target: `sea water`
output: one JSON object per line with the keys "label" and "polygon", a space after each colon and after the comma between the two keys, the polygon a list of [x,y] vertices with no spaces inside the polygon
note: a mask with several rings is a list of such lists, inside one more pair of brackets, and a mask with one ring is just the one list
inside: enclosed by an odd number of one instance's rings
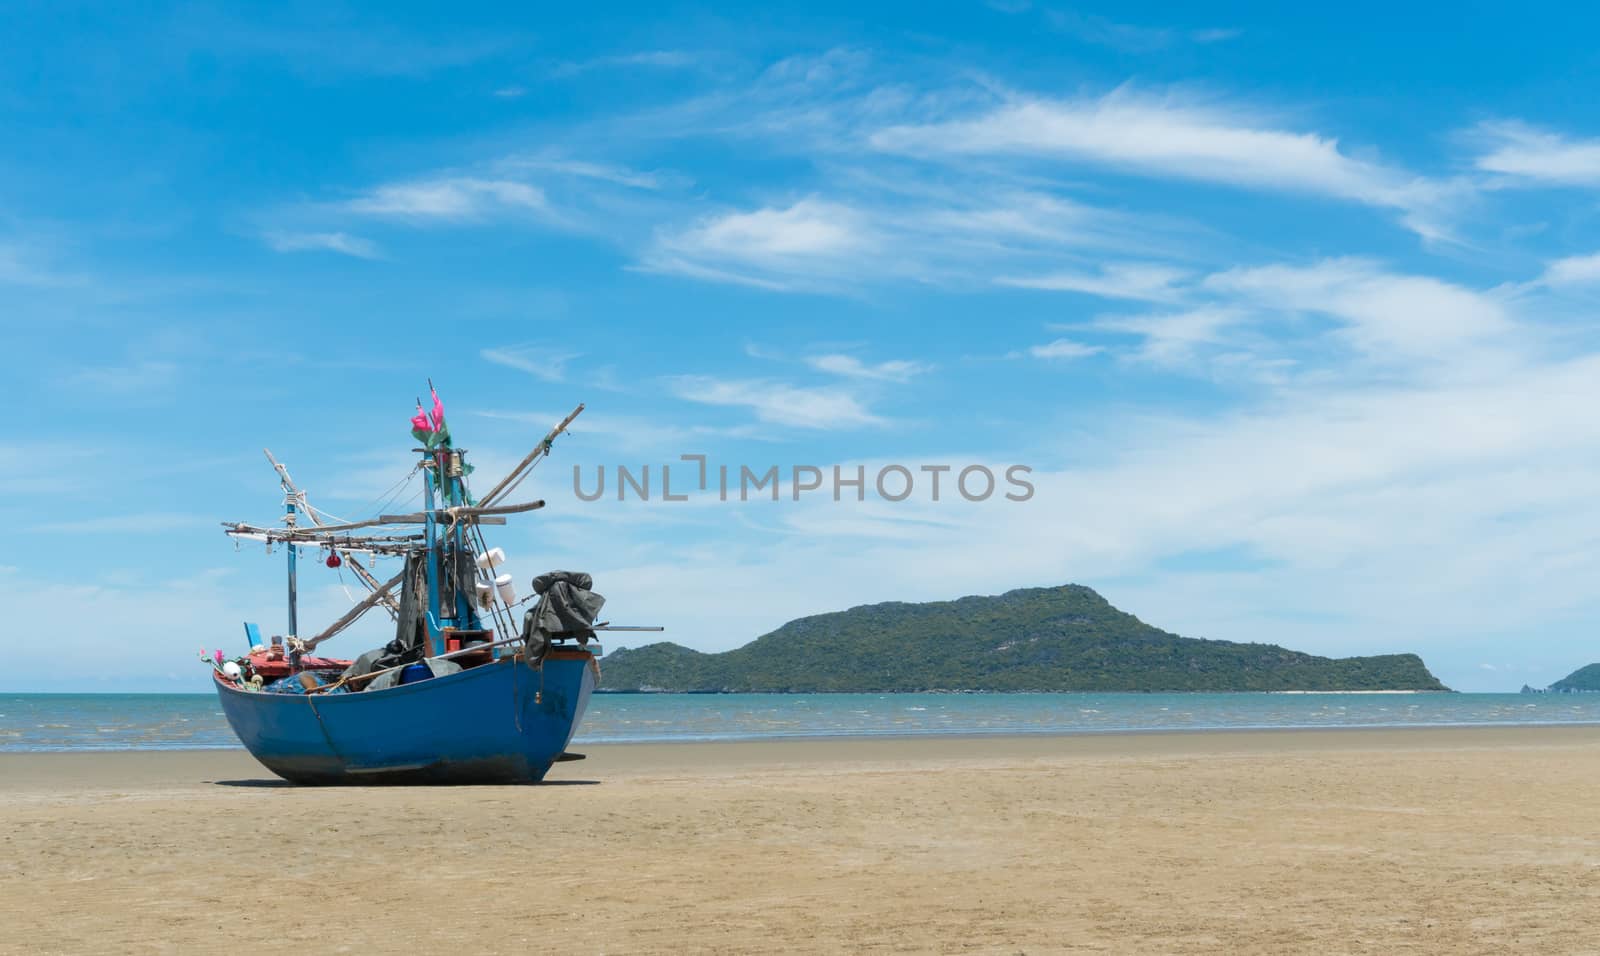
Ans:
{"label": "sea water", "polygon": [[[1270,728],[1411,727],[1474,725],[1600,724],[1600,694],[1556,695],[1484,694],[860,694],[594,695],[577,736],[577,743],[722,740],[831,736],[1130,732]],[[239,747],[213,695],[107,694],[0,695],[0,752],[212,749]]]}

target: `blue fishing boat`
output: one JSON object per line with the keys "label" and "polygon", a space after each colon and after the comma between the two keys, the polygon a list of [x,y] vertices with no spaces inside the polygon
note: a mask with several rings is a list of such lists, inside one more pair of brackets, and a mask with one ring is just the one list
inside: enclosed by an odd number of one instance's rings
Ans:
{"label": "blue fishing boat", "polygon": [[[207,657],[225,716],[242,743],[265,767],[297,784],[524,783],[541,781],[555,763],[581,757],[567,750],[599,676],[597,631],[659,629],[623,628],[594,620],[603,603],[587,574],[559,571],[535,577],[531,594],[519,601],[501,549],[488,547],[482,529],[543,506],[543,501],[504,503],[584,408],[579,404],[511,473],[478,499],[471,494],[465,450],[454,446],[431,382],[432,411],[424,411],[419,399],[411,433],[422,443],[414,476],[422,477],[422,510],[352,522],[337,520],[315,508],[268,451],[286,496],[285,522],[269,526],[227,522],[224,530],[237,540],[265,542],[269,549],[282,546],[288,555],[288,634],[263,642],[255,625],[246,624],[250,653],[229,659],[220,650]],[[371,592],[342,617],[310,638],[297,634],[297,561],[304,551],[315,551],[329,568],[348,570]],[[395,639],[350,661],[318,656],[315,648],[376,607],[385,610],[396,623]],[[404,568],[385,583],[368,565],[398,558]]]}

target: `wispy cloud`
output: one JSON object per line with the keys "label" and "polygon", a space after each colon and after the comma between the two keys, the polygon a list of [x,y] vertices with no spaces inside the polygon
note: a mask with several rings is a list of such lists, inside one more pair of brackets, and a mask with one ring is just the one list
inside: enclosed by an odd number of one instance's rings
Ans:
{"label": "wispy cloud", "polygon": [[668,70],[694,68],[705,61],[704,55],[682,50],[655,50],[602,56],[580,61],[566,62],[558,65],[552,72],[555,76],[568,77],[578,76],[595,70],[637,68],[664,69]]}
{"label": "wispy cloud", "polygon": [[732,380],[703,376],[680,376],[668,380],[669,388],[677,397],[704,404],[741,407],[751,410],[758,420],[772,424],[819,430],[848,429],[885,424],[883,419],[873,414],[852,394],[842,389],[822,387],[801,387],[764,380]]}
{"label": "wispy cloud", "polygon": [[328,251],[365,259],[376,259],[381,257],[381,252],[374,241],[342,232],[323,232],[301,233],[271,232],[262,237],[268,246],[277,252]]}
{"label": "wispy cloud", "polygon": [[1506,334],[1513,328],[1503,305],[1485,294],[1431,277],[1390,273],[1367,259],[1328,259],[1310,266],[1270,266],[1234,269],[1206,278],[1205,287],[1266,309],[1323,314],[1339,321],[1342,327],[1337,334],[1362,352],[1376,358],[1401,357],[1409,360],[1448,361],[1463,349]]}
{"label": "wispy cloud", "polygon": [[1108,298],[1163,302],[1177,301],[1184,293],[1175,285],[1192,275],[1189,271],[1157,264],[1135,263],[1111,263],[1102,267],[1098,275],[1066,272],[1030,277],[1000,277],[994,281],[1000,285],[1044,290],[1078,292]]}
{"label": "wispy cloud", "polygon": [[392,183],[379,186],[364,195],[345,203],[344,208],[351,212],[368,216],[415,220],[469,221],[483,218],[498,212],[544,213],[548,207],[545,194],[539,187],[519,181],[463,176]]}
{"label": "wispy cloud", "polygon": [[669,184],[677,185],[686,181],[684,177],[657,171],[638,171],[619,164],[589,161],[559,156],[518,156],[507,157],[493,165],[498,170],[540,171],[605,182],[637,189],[653,191],[662,189]]}
{"label": "wispy cloud", "polygon": [[1477,142],[1483,150],[1475,161],[1476,167],[1487,172],[1501,174],[1513,182],[1559,186],[1600,186],[1600,139],[1573,139],[1515,121],[1498,121],[1480,124],[1468,138]]}
{"label": "wispy cloud", "polygon": [[1221,42],[1236,37],[1240,31],[1236,29],[1214,28],[1191,30],[1168,27],[1150,27],[1115,21],[1100,15],[1082,13],[1068,9],[1043,10],[1045,21],[1054,29],[1090,43],[1132,53],[1151,53],[1163,50],[1184,42],[1203,44]]}
{"label": "wispy cloud", "polygon": [[878,243],[864,217],[850,206],[807,198],[786,207],[774,207],[710,216],[681,231],[660,234],[641,266],[648,271],[685,274],[703,278],[722,277],[775,288],[814,286],[850,271],[852,257],[871,252]]}
{"label": "wispy cloud", "polygon": [[1140,217],[1094,207],[1046,193],[996,185],[988,175],[936,186],[905,176],[836,176],[839,199],[811,198],[794,203],[712,215],[676,229],[659,229],[641,256],[639,269],[787,291],[845,292],[869,283],[900,282],[972,288],[990,285],[997,273],[1109,253],[1154,254],[1185,243],[1184,227],[1158,214]]}
{"label": "wispy cloud", "polygon": [[1225,333],[1245,320],[1248,314],[1245,310],[1229,307],[1202,307],[1179,312],[1136,315],[1103,316],[1093,321],[1088,327],[1098,332],[1131,335],[1139,339],[1140,345],[1131,357],[1155,365],[1171,367],[1188,365],[1195,362],[1201,353],[1229,344]]}
{"label": "wispy cloud", "polygon": [[870,142],[882,151],[927,156],[1003,156],[1093,164],[1128,172],[1251,188],[1309,193],[1420,214],[1443,200],[1448,189],[1392,166],[1345,154],[1335,138],[1273,127],[1246,108],[1202,104],[1120,90],[1104,96],[1063,99],[1015,96],[973,116],[936,122],[890,126],[871,135]]}
{"label": "wispy cloud", "polygon": [[1559,286],[1586,285],[1600,283],[1600,253],[1589,254],[1561,258],[1550,263],[1543,274],[1542,281],[1546,285]]}
{"label": "wispy cloud", "polygon": [[531,344],[496,348],[485,348],[480,351],[480,357],[488,362],[529,373],[547,382],[559,382],[564,380],[568,363],[581,357],[583,353],[557,348]]}
{"label": "wispy cloud", "polygon": [[865,363],[856,357],[842,354],[829,354],[807,358],[807,363],[817,370],[848,378],[903,383],[929,370],[930,366],[923,363],[906,360],[890,360],[874,364]]}
{"label": "wispy cloud", "polygon": [[[1075,358],[1103,349],[1121,359],[1145,362],[1173,370],[1188,369],[1214,378],[1247,379],[1260,383],[1283,383],[1300,367],[1325,383],[1331,375],[1360,375],[1380,366],[1391,374],[1443,367],[1466,368],[1473,362],[1495,364],[1513,361],[1528,330],[1520,330],[1502,296],[1424,276],[1391,271],[1376,261],[1337,257],[1308,264],[1277,264],[1226,269],[1186,283],[1169,282],[1142,298],[1180,306],[1175,311],[1138,314],[1104,314],[1085,322],[1054,324],[1050,327],[1105,341],[1103,345],[1065,339],[1032,349],[1034,356]],[[1600,257],[1554,264],[1550,274],[1574,283],[1590,273],[1600,279]],[[1064,286],[1106,299],[1140,299],[1121,285],[1071,281]],[[1117,342],[1132,336],[1131,348]]]}
{"label": "wispy cloud", "polygon": [[1065,338],[1059,338],[1047,343],[1031,347],[1028,352],[1032,357],[1049,360],[1061,360],[1083,358],[1103,352],[1104,348],[1100,346],[1090,345]]}

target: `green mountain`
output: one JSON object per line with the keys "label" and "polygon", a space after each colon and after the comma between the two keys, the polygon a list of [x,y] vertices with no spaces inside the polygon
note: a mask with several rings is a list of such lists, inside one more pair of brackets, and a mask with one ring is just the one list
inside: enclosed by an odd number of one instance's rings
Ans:
{"label": "green mountain", "polygon": [[1588,665],[1577,670],[1551,685],[1549,689],[1552,692],[1585,692],[1600,691],[1600,663]]}
{"label": "green mountain", "polygon": [[667,642],[614,651],[603,660],[603,691],[746,692],[1086,691],[1447,690],[1414,654],[1330,659],[1292,651],[1278,646],[1185,638],[1157,629],[1116,608],[1088,587],[1070,585],[920,604],[890,602],[797,619],[738,649],[710,655]]}

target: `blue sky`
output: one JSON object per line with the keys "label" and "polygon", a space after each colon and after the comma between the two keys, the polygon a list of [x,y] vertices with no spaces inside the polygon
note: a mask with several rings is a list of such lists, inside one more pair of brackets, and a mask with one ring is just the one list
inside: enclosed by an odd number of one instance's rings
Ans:
{"label": "blue sky", "polygon": [[[434,377],[457,438],[489,474],[501,472],[579,400],[589,408],[527,489],[551,507],[498,533],[520,580],[555,566],[593,571],[615,621],[667,624],[671,640],[708,650],[734,647],[793,617],[877,600],[924,600],[1080,581],[1151,623],[1191,636],[1263,641],[1330,655],[1416,650],[1450,686],[1476,691],[1545,684],[1594,659],[1600,573],[1600,340],[1593,317],[1600,297],[1600,123],[1593,96],[1595,13],[1565,8],[1126,4],[1096,7],[999,1],[961,5],[617,6],[579,19],[520,4],[488,10],[380,5],[7,5],[0,43],[0,321],[12,425],[0,442],[11,542],[0,577],[10,607],[0,690],[204,690],[199,647],[242,649],[241,619],[282,630],[281,556],[231,545],[216,522],[273,519],[282,502],[259,448],[269,445],[329,514],[361,518],[408,472],[410,403]],[[686,453],[737,466],[1028,465],[1031,501],[832,500],[579,502],[570,469],[670,464]],[[309,557],[302,620],[337,616],[357,589]],[[379,639],[376,621],[332,648],[353,654]]]}

